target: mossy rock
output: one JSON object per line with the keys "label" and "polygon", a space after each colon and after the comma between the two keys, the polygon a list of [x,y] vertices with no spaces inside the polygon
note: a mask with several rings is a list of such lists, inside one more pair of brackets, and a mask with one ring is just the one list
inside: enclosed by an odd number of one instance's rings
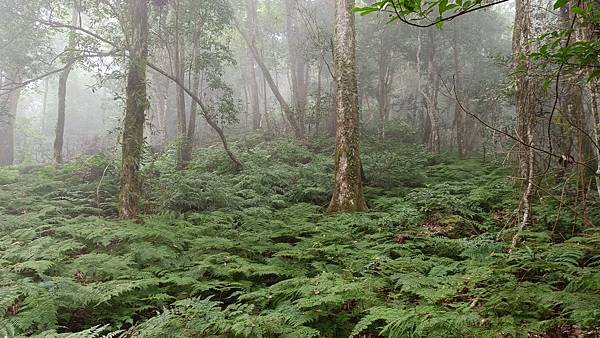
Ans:
{"label": "mossy rock", "polygon": [[432,235],[442,236],[455,239],[468,237],[479,234],[479,230],[474,222],[464,218],[463,216],[453,214],[449,215],[437,214],[437,213],[430,216],[423,225],[426,232]]}

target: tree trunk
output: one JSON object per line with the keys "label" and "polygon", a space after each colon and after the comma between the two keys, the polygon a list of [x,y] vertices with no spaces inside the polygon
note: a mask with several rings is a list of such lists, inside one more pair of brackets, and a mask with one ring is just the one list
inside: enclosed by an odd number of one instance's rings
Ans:
{"label": "tree trunk", "polygon": [[[427,55],[427,72],[426,83],[423,85],[423,81],[419,81],[420,92],[424,99],[426,106],[426,111],[427,115],[425,120],[428,122],[428,128],[425,129],[429,132],[427,141],[430,151],[437,154],[440,153],[441,147],[439,112],[437,107],[436,88],[435,90],[436,82],[435,53],[434,34],[431,28],[428,32]],[[421,64],[420,56],[421,44],[421,39],[419,34],[419,45],[417,53],[417,63]]]}
{"label": "tree trunk", "polygon": [[57,119],[55,133],[55,138],[53,146],[54,153],[53,154],[53,159],[54,163],[59,164],[63,163],[63,150],[64,136],[65,122],[66,100],[67,83],[70,71],[71,71],[71,65],[69,64],[65,70],[61,73],[59,77],[58,94],[58,104]]}
{"label": "tree trunk", "polygon": [[[591,114],[592,126],[592,136],[595,142],[594,153],[597,162],[597,166],[595,174],[595,179],[598,196],[600,199],[600,122],[600,118],[598,96],[598,81],[587,81],[586,90],[590,97],[589,104],[589,110]],[[586,20],[586,26],[582,27],[581,32],[582,39],[586,41],[597,41],[600,37],[600,26],[592,21]],[[582,1],[582,7],[587,10],[594,5],[590,2]],[[588,68],[587,75],[590,76],[594,70],[594,68]],[[600,66],[600,63],[596,62],[592,65],[596,67]]]}
{"label": "tree trunk", "polygon": [[[9,166],[14,164],[14,150],[16,119],[18,104],[21,93],[21,89],[15,89],[0,99],[0,166]],[[15,81],[19,82],[20,78]]]}
{"label": "tree trunk", "polygon": [[428,47],[428,93],[427,98],[428,114],[430,115],[432,131],[430,142],[430,147],[433,153],[440,153],[441,149],[440,128],[440,118],[437,103],[437,94],[438,90],[437,71],[435,63],[435,56],[436,48],[434,38],[434,31],[430,28],[428,36],[429,40]]}
{"label": "tree trunk", "polygon": [[337,117],[336,140],[335,169],[335,181],[332,199],[328,208],[328,212],[351,212],[368,210],[363,194],[362,175],[362,166],[360,158],[359,137],[359,119],[358,94],[354,16],[352,9],[354,5],[354,0],[335,0],[336,9],[335,38],[334,58],[337,87],[336,106]]}
{"label": "tree trunk", "polygon": [[246,33],[241,30],[239,26],[237,26],[238,30],[243,38],[246,42],[256,62],[260,68],[265,79],[280,105],[286,119],[292,128],[293,131],[296,138],[303,141],[305,136],[299,125],[293,110],[281,93],[262,58],[257,48],[248,37]]}
{"label": "tree trunk", "polygon": [[[53,157],[54,163],[59,164],[63,163],[63,150],[66,110],[66,103],[67,85],[68,79],[74,63],[74,59],[72,57],[67,63],[65,68],[61,73],[59,77],[58,94],[58,101],[57,122],[55,132],[55,138],[53,148],[54,152]],[[70,55],[76,47],[76,38],[75,33],[72,29],[69,34],[69,42],[66,48]],[[72,11],[72,26],[77,26],[79,21],[79,10],[75,5]]]}
{"label": "tree trunk", "polygon": [[[269,112],[269,106],[267,94],[267,82],[264,76],[262,76],[262,87],[263,105],[264,107],[263,114],[261,114],[261,118],[264,119],[265,125],[266,123],[266,128],[268,132],[272,132],[273,128],[271,120],[271,115]],[[261,124],[262,126],[262,121]]]}
{"label": "tree trunk", "polygon": [[597,161],[597,170],[595,174],[595,177],[597,192],[600,198],[600,147],[600,128],[600,118],[598,110],[598,89],[596,84],[590,84],[588,89],[590,93],[591,99],[590,105],[592,114],[593,124],[593,135],[597,146],[595,148],[595,153]]}
{"label": "tree trunk", "polygon": [[46,126],[47,112],[48,99],[49,85],[49,80],[47,77],[44,82],[44,93],[43,98],[42,109],[41,122],[40,131],[42,135],[45,135]]}
{"label": "tree trunk", "polygon": [[286,0],[285,4],[287,17],[286,20],[286,29],[289,57],[288,59],[292,93],[293,110],[300,130],[303,135],[305,134],[305,123],[307,99],[307,91],[308,82],[306,74],[307,72],[307,66],[304,54],[303,35],[298,19],[300,15],[296,7],[299,0]]}
{"label": "tree trunk", "polygon": [[[249,74],[247,76],[248,93],[249,113],[252,117],[252,125],[254,130],[261,129],[261,116],[259,102],[258,84],[256,76],[256,62],[249,47],[247,50],[247,58]],[[246,0],[247,24],[248,35],[253,44],[256,44],[257,26],[257,14],[258,0]]]}
{"label": "tree trunk", "polygon": [[122,153],[122,169],[120,199],[120,216],[127,219],[136,218],[139,212],[139,203],[141,191],[141,184],[139,174],[139,169],[143,151],[144,141],[143,135],[145,118],[145,112],[148,106],[146,90],[146,72],[148,48],[148,7],[147,0],[129,0],[128,7],[130,40],[129,53],[129,60],[126,93],[126,108],[123,128]]}
{"label": "tree trunk", "polygon": [[330,96],[328,120],[328,136],[333,137],[336,135],[337,125],[337,113],[336,109],[337,99],[337,86],[335,78],[333,81],[330,81]]}
{"label": "tree trunk", "polygon": [[314,113],[315,117],[314,121],[315,125],[315,135],[319,135],[319,129],[322,117],[322,72],[324,64],[324,59],[322,55],[319,60],[319,64],[317,74],[317,94],[315,106],[315,111]]}
{"label": "tree trunk", "polygon": [[[559,84],[562,89],[559,97],[563,107],[562,111],[564,118],[573,129],[575,145],[576,145],[576,157],[579,162],[585,163],[593,161],[592,157],[591,144],[589,137],[586,133],[588,129],[587,121],[584,109],[584,99],[582,87],[579,83],[584,83],[585,79],[583,73],[578,72],[573,74],[564,74]],[[590,176],[590,170],[583,166],[577,166],[578,184],[577,190],[578,202],[582,206],[584,223],[589,224],[587,205]],[[562,29],[567,30],[571,28],[571,23],[573,16],[570,6],[561,9],[560,14]],[[562,152],[566,155],[571,153],[570,149],[573,142],[572,136],[568,135],[572,137],[561,138],[559,142],[568,144],[569,152]],[[576,34],[578,38],[581,38],[581,34]]]}
{"label": "tree trunk", "polygon": [[385,27],[380,40],[380,47],[378,63],[378,74],[377,93],[376,97],[378,105],[378,135],[382,142],[385,138],[385,125],[389,116],[390,106],[390,90],[392,85],[393,77],[394,67],[391,67],[391,50],[385,43]]}
{"label": "tree trunk", "polygon": [[162,148],[165,149],[167,148],[168,140],[168,113],[168,100],[169,86],[170,82],[161,75],[154,72],[152,78],[153,76],[153,83],[155,86],[155,90],[154,94],[156,98],[156,102],[158,118],[158,131]]}
{"label": "tree trunk", "polygon": [[513,53],[515,60],[515,69],[523,70],[516,73],[515,91],[516,95],[517,127],[518,136],[526,145],[519,144],[519,172],[521,180],[521,190],[522,196],[520,205],[521,221],[512,242],[512,249],[516,246],[523,229],[532,223],[532,201],[534,192],[535,160],[535,154],[533,149],[527,145],[532,145],[535,125],[535,93],[534,80],[531,76],[532,66],[531,61],[527,56],[531,50],[530,41],[532,37],[531,30],[531,0],[516,0],[515,17],[513,36]]}
{"label": "tree trunk", "polygon": [[456,141],[458,153],[460,158],[465,158],[466,153],[465,148],[465,113],[461,107],[463,96],[463,80],[462,65],[460,59],[458,44],[458,30],[455,25],[453,33],[453,51],[455,71],[454,87],[455,97],[454,117],[456,132]]}
{"label": "tree trunk", "polygon": [[[187,126],[185,92],[179,85],[176,89],[177,121],[177,136],[176,167],[181,170],[185,167],[186,161],[184,153],[185,153],[187,130]],[[175,31],[174,46],[173,69],[177,78],[180,82],[184,83],[185,79],[185,43],[181,35],[181,29],[179,20],[180,10],[180,0],[175,0]]]}
{"label": "tree trunk", "polygon": [[[196,120],[198,103],[192,100],[191,105],[188,125],[187,126],[187,132],[184,138],[182,146],[182,162],[181,164],[182,168],[185,168],[192,158],[192,154],[194,142],[196,127]],[[194,73],[192,83],[192,91],[198,95],[200,86],[200,70],[194,70],[193,66],[192,70]],[[195,65],[197,61],[197,50],[198,46],[194,42],[193,58],[192,58],[194,66]],[[194,41],[198,41],[195,38]]]}

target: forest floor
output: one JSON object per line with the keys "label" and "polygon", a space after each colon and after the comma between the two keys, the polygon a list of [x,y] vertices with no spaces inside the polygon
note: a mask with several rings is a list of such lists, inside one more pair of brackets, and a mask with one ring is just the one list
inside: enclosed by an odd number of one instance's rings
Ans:
{"label": "forest floor", "polygon": [[[322,212],[328,200],[333,168],[331,142],[299,146],[281,139],[268,144],[249,139],[234,146],[246,168],[234,173],[219,147],[198,150],[193,163],[184,171],[175,171],[172,151],[157,158],[147,158],[144,167],[144,222],[118,221],[115,215],[118,189],[118,162],[97,156],[55,168],[51,166],[0,169],[0,336],[95,337],[125,329],[125,337],[503,337],[542,337],[597,336],[600,330],[600,225],[582,227],[577,209],[550,196],[537,199],[535,226],[527,229],[517,250],[507,253],[516,225],[517,189],[510,170],[493,161],[459,160],[449,155],[433,156],[417,145],[367,145],[363,147],[369,213],[327,215]],[[600,206],[590,205],[590,220],[600,220]]]}

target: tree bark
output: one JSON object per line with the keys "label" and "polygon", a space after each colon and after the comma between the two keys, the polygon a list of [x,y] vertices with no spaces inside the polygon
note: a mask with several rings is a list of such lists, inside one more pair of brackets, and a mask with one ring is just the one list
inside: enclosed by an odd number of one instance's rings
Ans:
{"label": "tree bark", "polygon": [[139,203],[141,191],[141,184],[139,174],[139,169],[143,151],[144,141],[143,135],[145,118],[145,112],[148,106],[146,87],[146,74],[148,47],[148,36],[149,32],[148,19],[148,7],[147,0],[130,0],[128,4],[129,30],[130,37],[129,58],[126,93],[126,108],[123,129],[122,152],[122,169],[120,199],[120,217],[127,219],[137,218],[139,211]]}
{"label": "tree bark", "polygon": [[600,150],[598,147],[600,147],[600,115],[598,111],[598,89],[596,84],[590,84],[588,89],[590,93],[591,101],[590,103],[593,122],[593,135],[596,143],[595,152],[597,163],[597,169],[595,173],[595,177],[596,185],[597,192],[600,199]]}
{"label": "tree bark", "polygon": [[360,158],[359,135],[359,116],[355,34],[353,6],[354,8],[354,0],[335,0],[335,7],[336,12],[334,58],[337,87],[336,109],[337,117],[335,167],[335,180],[332,198],[328,208],[328,212],[351,212],[368,210],[363,194],[362,175],[362,166]]}
{"label": "tree bark", "polygon": [[[514,68],[521,70],[516,73],[515,83],[517,123],[517,130],[519,138],[527,145],[532,145],[534,140],[535,116],[535,88],[531,74],[532,68],[531,60],[527,56],[531,51],[530,41],[532,37],[531,30],[531,0],[516,0],[514,29],[513,34],[513,44]],[[519,144],[519,170],[521,181],[521,198],[520,209],[521,219],[517,231],[513,239],[511,248],[515,247],[524,228],[531,224],[533,215],[532,208],[534,191],[535,167],[535,154],[533,148]]]}
{"label": "tree bark", "polygon": [[[591,114],[592,126],[592,136],[596,144],[594,148],[594,154],[596,158],[597,164],[595,175],[595,180],[598,196],[600,199],[600,120],[599,105],[598,98],[598,80],[594,81],[587,81],[586,90],[590,98],[589,103],[589,110]],[[585,26],[581,28],[581,36],[584,41],[597,41],[600,37],[600,26],[592,21],[591,22],[587,22]],[[582,1],[582,7],[587,10],[592,6],[591,2]],[[594,68],[588,68],[587,75],[590,76],[594,70]],[[596,62],[592,66],[599,67],[600,63]]]}

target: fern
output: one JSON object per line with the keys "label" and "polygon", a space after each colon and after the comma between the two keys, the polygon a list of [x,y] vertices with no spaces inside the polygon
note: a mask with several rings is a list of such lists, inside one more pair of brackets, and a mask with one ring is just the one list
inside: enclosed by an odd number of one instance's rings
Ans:
{"label": "fern", "polygon": [[[279,140],[270,145],[249,142],[236,145],[247,166],[240,172],[233,172],[219,149],[202,149],[186,170],[175,171],[171,152],[142,168],[145,180],[143,224],[115,220],[118,171],[110,167],[98,194],[98,167],[103,172],[109,160],[97,158],[56,168],[46,167],[20,173],[9,170],[7,179],[0,178],[0,336],[79,337],[123,336],[140,337],[336,337],[367,334],[390,337],[507,336],[543,335],[558,327],[578,327],[591,333],[600,321],[599,272],[600,228],[576,229],[572,236],[550,231],[543,221],[523,232],[523,244],[508,255],[512,233],[511,213],[518,202],[503,170],[475,160],[462,161],[426,154],[421,147],[388,145],[388,150],[371,145],[365,163],[371,212],[339,215],[322,214],[322,206],[328,201],[332,166],[329,145],[299,145]],[[457,233],[428,231],[426,225],[457,228]],[[554,204],[542,199],[540,217],[547,217]],[[559,222],[574,220],[565,212]]]}

